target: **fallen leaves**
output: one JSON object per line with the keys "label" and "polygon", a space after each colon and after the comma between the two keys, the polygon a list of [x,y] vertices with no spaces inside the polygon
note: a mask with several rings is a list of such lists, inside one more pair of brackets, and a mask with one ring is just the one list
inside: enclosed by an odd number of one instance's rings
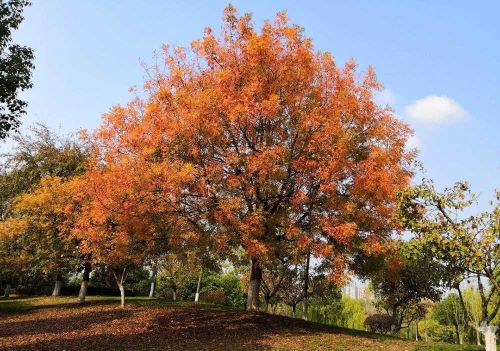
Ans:
{"label": "fallen leaves", "polygon": [[122,309],[117,306],[115,301],[95,300],[84,306],[79,306],[70,299],[51,299],[30,312],[10,314],[0,320],[0,350],[63,350],[72,351],[95,350],[166,350],[170,351],[185,350],[288,350],[379,350],[410,351],[414,345],[398,339],[384,338],[366,333],[340,329],[291,318],[260,313],[247,313],[228,310],[215,310],[189,305],[173,305],[163,306],[153,300],[139,305],[131,304]]}

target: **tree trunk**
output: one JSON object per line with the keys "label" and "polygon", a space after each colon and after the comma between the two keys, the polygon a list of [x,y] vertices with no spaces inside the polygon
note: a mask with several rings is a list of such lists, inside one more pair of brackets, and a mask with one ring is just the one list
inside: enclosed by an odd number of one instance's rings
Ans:
{"label": "tree trunk", "polygon": [[427,320],[425,317],[424,322],[424,328],[425,342],[428,342],[428,331],[427,324]]}
{"label": "tree trunk", "polygon": [[172,295],[173,301],[176,301],[177,300],[177,296],[176,291],[177,290],[173,289],[173,297]]}
{"label": "tree trunk", "polygon": [[84,303],[85,303],[86,296],[89,283],[91,268],[91,263],[87,261],[87,262],[84,263],[84,267],[83,276],[79,293],[79,303],[83,304]]}
{"label": "tree trunk", "polygon": [[295,318],[296,318],[296,307],[295,303],[292,307],[292,317]]}
{"label": "tree trunk", "polygon": [[456,324],[454,325],[457,339],[457,343],[460,344],[460,341],[461,337],[459,328],[458,324]]}
{"label": "tree trunk", "polygon": [[307,321],[308,319],[308,299],[309,279],[309,275],[310,257],[310,253],[308,253],[306,258],[306,262],[304,274],[304,292],[303,307],[302,318]]}
{"label": "tree trunk", "polygon": [[498,329],[498,327],[493,325],[489,325],[485,322],[483,322],[480,327],[479,330],[484,336],[485,344],[485,351],[497,351],[496,344],[496,332]]}
{"label": "tree trunk", "polygon": [[153,269],[150,287],[149,297],[152,298],[154,297],[155,293],[157,277],[157,271],[156,267]]}
{"label": "tree trunk", "polygon": [[419,334],[418,325],[419,321],[418,318],[415,322],[415,340],[418,341],[419,339]]}
{"label": "tree trunk", "polygon": [[478,346],[481,346],[481,338],[480,333],[477,329],[476,332],[476,341]]}
{"label": "tree trunk", "polygon": [[4,295],[3,297],[5,298],[9,298],[10,296],[11,284],[9,283],[7,283],[4,290]]}
{"label": "tree trunk", "polygon": [[63,281],[61,276],[59,275],[57,275],[54,287],[52,294],[53,297],[57,297],[61,296],[61,290]]}
{"label": "tree trunk", "polygon": [[267,313],[269,310],[269,301],[266,297],[265,300],[265,310],[263,310]]}
{"label": "tree trunk", "polygon": [[203,267],[200,272],[199,279],[198,278],[197,288],[195,296],[195,300],[193,301],[197,302],[199,301],[199,297],[200,293],[201,284],[203,272]]}
{"label": "tree trunk", "polygon": [[128,275],[127,267],[125,267],[124,269],[123,267],[122,273],[119,279],[114,269],[111,269],[112,272],[114,276],[120,291],[121,301],[121,307],[123,308],[125,305],[125,293],[124,282],[126,281],[127,273]]}
{"label": "tree trunk", "polygon": [[247,311],[258,311],[259,307],[259,297],[260,287],[262,276],[262,270],[259,262],[257,258],[252,258],[252,265],[247,297],[247,303],[246,307]]}
{"label": "tree trunk", "polygon": [[125,305],[125,290],[123,284],[119,283],[121,284],[118,284],[119,290],[120,290],[121,302],[121,307],[123,308]]}

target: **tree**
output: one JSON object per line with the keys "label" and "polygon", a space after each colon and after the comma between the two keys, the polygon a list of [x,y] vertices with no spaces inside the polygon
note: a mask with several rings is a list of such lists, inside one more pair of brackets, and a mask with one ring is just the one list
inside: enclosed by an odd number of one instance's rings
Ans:
{"label": "tree", "polygon": [[281,295],[282,300],[284,303],[292,308],[292,317],[295,318],[296,316],[296,307],[305,297],[304,293],[303,280],[303,269],[300,265],[297,265],[290,267],[290,270],[286,276],[286,278],[283,282],[283,287]]}
{"label": "tree", "polygon": [[24,114],[27,103],[17,97],[20,92],[32,87],[31,77],[34,66],[33,62],[34,58],[33,50],[25,46],[21,46],[12,42],[12,31],[18,28],[23,19],[22,13],[25,7],[30,6],[30,1],[22,0],[9,0],[0,2],[0,140],[6,138],[10,133],[18,128],[20,124],[19,118]]}
{"label": "tree", "polygon": [[13,145],[11,151],[1,155],[0,172],[0,218],[5,219],[9,214],[12,200],[17,196],[29,191],[38,185],[42,178],[49,176],[59,177],[66,179],[83,174],[86,168],[86,163],[89,151],[85,145],[75,140],[70,136],[59,136],[41,123],[29,128],[29,133],[13,135]]}
{"label": "tree", "polygon": [[164,52],[165,69],[157,65],[148,70],[151,78],[145,85],[146,99],[135,98],[129,105],[112,109],[96,137],[102,148],[101,159],[108,164],[121,162],[143,164],[148,160],[152,167],[140,168],[145,183],[153,182],[145,197],[169,215],[182,216],[195,235],[209,239],[220,252],[243,247],[252,263],[249,286],[247,310],[257,310],[262,274],[261,260],[274,254],[276,246],[287,240],[301,256],[311,248],[315,256],[329,259],[332,274],[338,277],[344,272],[351,253],[357,250],[372,254],[381,253],[393,226],[390,220],[394,212],[397,191],[408,184],[414,153],[405,151],[405,143],[411,132],[408,126],[394,118],[393,112],[374,103],[373,95],[380,87],[371,68],[360,82],[354,61],[350,61],[342,68],[337,67],[330,54],[316,52],[300,27],[289,24],[285,14],[279,14],[274,22],[267,21],[260,32],[254,28],[249,15],[238,16],[234,8],[229,6],[225,9],[222,36],[216,37],[209,28],[202,39],[193,42],[191,54],[180,48],[170,51],[165,45]]}
{"label": "tree", "polygon": [[466,320],[464,311],[461,304],[459,296],[456,294],[449,294],[446,298],[439,302],[435,307],[433,311],[433,317],[440,323],[444,325],[452,325],[455,329],[456,334],[457,338],[457,343],[463,344],[464,330],[467,325],[467,320]]}
{"label": "tree", "polygon": [[[400,203],[398,213],[403,226],[414,233],[415,240],[422,249],[433,253],[435,261],[446,267],[448,274],[447,280],[450,286],[457,289],[467,319],[472,327],[484,334],[487,351],[496,350],[496,326],[491,325],[491,321],[497,316],[500,305],[500,300],[494,297],[500,293],[499,241],[500,229],[500,191],[497,195],[497,204],[491,203],[494,209],[475,215],[465,215],[464,211],[471,211],[470,207],[477,202],[477,196],[471,192],[469,184],[465,182],[457,182],[453,187],[445,189],[441,192],[436,191],[432,182],[425,180],[422,184],[411,187],[403,191],[400,195]],[[461,280],[469,277],[475,278],[481,299],[481,325],[477,324],[464,300],[460,285]]]}
{"label": "tree", "polygon": [[[120,291],[121,301],[121,307],[125,306],[125,287],[127,276],[133,269],[142,267],[150,249],[148,223],[134,217],[134,209],[122,202],[123,212],[113,212],[108,208],[114,208],[113,197],[106,197],[106,194],[96,194],[94,189],[89,188],[88,178],[85,178],[85,185],[82,185],[83,192],[89,195],[89,199],[82,204],[81,215],[72,231],[72,236],[78,240],[80,251],[92,258],[92,263],[106,266],[111,272]],[[105,200],[101,201],[99,195],[104,195]],[[90,186],[95,185],[90,182]]]}
{"label": "tree", "polygon": [[394,333],[394,326],[399,322],[395,318],[387,314],[381,313],[377,313],[368,316],[365,321],[364,324],[367,330],[374,332],[383,334]]}
{"label": "tree", "polygon": [[77,184],[71,180],[65,181],[59,177],[47,177],[42,179],[38,186],[31,191],[18,196],[13,200],[10,216],[4,221],[0,223],[0,235],[8,235],[9,241],[8,245],[9,249],[7,254],[13,259],[16,257],[24,263],[21,271],[26,276],[34,278],[45,275],[54,278],[56,282],[52,296],[60,296],[63,277],[69,273],[74,272],[80,263],[80,255],[77,249],[77,243],[68,236],[68,231],[76,221],[74,217],[75,211],[68,211],[68,207],[79,205],[73,202]]}
{"label": "tree", "polygon": [[395,247],[385,258],[381,267],[370,275],[376,301],[376,307],[391,316],[396,323],[393,332],[409,327],[411,323],[425,315],[425,300],[435,301],[440,298],[442,291],[442,267],[424,254],[415,255],[414,242],[403,243],[395,241]]}
{"label": "tree", "polygon": [[286,279],[289,279],[295,272],[291,270],[291,262],[285,259],[281,260],[275,258],[274,260],[267,260],[263,262],[262,267],[263,271],[261,285],[261,291],[265,304],[264,312],[268,312],[270,305],[276,305],[278,301],[278,295],[281,291]]}
{"label": "tree", "polygon": [[[0,221],[4,221],[4,230],[0,232],[2,249],[10,258],[9,264],[0,265],[0,275],[11,284],[14,280],[18,281],[22,278],[29,284],[43,280],[41,274],[45,277],[54,261],[47,258],[58,258],[58,245],[69,248],[68,243],[60,237],[64,205],[61,201],[70,200],[67,193],[70,189],[68,181],[82,174],[85,170],[88,151],[85,146],[69,137],[60,137],[43,125],[36,125],[25,135],[14,135],[12,151],[1,156],[3,161],[0,167]],[[10,270],[14,260],[18,260],[23,269]],[[50,254],[42,254],[45,250],[52,250]],[[55,265],[64,270],[70,268]],[[52,226],[47,225],[52,220]],[[45,178],[45,184],[41,184]],[[69,255],[66,249],[65,255]]]}
{"label": "tree", "polygon": [[348,296],[343,296],[341,301],[342,303],[342,308],[339,320],[338,320],[336,325],[351,329],[363,330],[365,325],[365,321],[367,317],[367,313],[365,308],[363,304],[360,300],[351,298]]}

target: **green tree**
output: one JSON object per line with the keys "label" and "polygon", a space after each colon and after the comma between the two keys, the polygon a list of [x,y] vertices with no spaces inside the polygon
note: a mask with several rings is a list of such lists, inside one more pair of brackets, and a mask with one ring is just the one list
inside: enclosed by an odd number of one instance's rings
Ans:
{"label": "green tree", "polygon": [[[500,248],[499,244],[500,226],[500,192],[498,192],[496,204],[491,201],[492,210],[483,212],[476,215],[469,215],[473,210],[472,206],[477,204],[477,196],[471,192],[469,184],[465,182],[457,182],[453,187],[445,189],[441,192],[436,191],[432,182],[427,180],[421,184],[408,188],[400,194],[400,202],[398,213],[402,226],[406,229],[411,231],[415,236],[414,243],[425,252],[431,252],[434,261],[446,268],[447,274],[445,278],[450,286],[456,288],[468,322],[474,328],[484,334],[487,351],[496,350],[496,334],[497,327],[491,324],[497,315],[500,307],[500,299],[496,298],[500,292]],[[477,283],[481,304],[481,325],[472,317],[472,313],[466,303],[461,290],[460,282],[473,277]]]}
{"label": "green tree", "polygon": [[363,330],[365,321],[367,316],[366,310],[361,300],[351,298],[348,296],[343,296],[341,301],[342,303],[342,308],[340,316],[339,321],[337,325],[348,328],[353,329]]}
{"label": "green tree", "polygon": [[20,123],[19,119],[24,114],[27,103],[17,97],[19,92],[28,89],[32,87],[31,77],[34,66],[33,62],[34,58],[33,49],[13,43],[12,38],[12,32],[18,28],[23,19],[22,15],[24,8],[30,5],[30,2],[26,0],[7,0],[0,2],[0,140],[6,138],[10,132],[19,127]]}
{"label": "green tree", "polygon": [[458,295],[454,293],[450,294],[436,305],[433,311],[433,318],[437,320],[440,324],[453,326],[455,330],[457,343],[463,344],[464,338],[464,334],[467,324],[465,313]]}
{"label": "green tree", "polygon": [[87,157],[89,153],[87,148],[82,144],[67,136],[61,137],[42,124],[37,124],[29,129],[29,133],[22,135],[18,134],[13,137],[14,142],[10,152],[1,155],[0,170],[0,219],[7,217],[13,198],[36,187],[42,178],[48,176],[56,176],[64,179],[83,174],[85,170]]}
{"label": "green tree", "polygon": [[55,295],[59,294],[62,277],[74,268],[73,264],[65,264],[74,261],[76,244],[62,238],[62,225],[67,223],[71,216],[65,213],[66,206],[71,205],[70,194],[72,186],[68,181],[85,172],[86,159],[88,152],[84,146],[68,137],[60,137],[41,124],[31,128],[31,133],[24,136],[14,135],[14,145],[11,152],[2,156],[3,163],[0,167],[0,224],[3,228],[0,232],[0,278],[8,284],[18,282],[22,277],[29,286],[38,281],[44,281],[47,277],[56,278]]}

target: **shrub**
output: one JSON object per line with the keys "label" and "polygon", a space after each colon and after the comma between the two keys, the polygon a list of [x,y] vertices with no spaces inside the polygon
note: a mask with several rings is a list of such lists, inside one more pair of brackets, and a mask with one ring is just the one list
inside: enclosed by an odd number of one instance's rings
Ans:
{"label": "shrub", "polygon": [[394,332],[397,325],[397,322],[394,317],[390,316],[386,314],[376,313],[378,314],[373,314],[367,317],[364,324],[368,331],[384,334],[390,333]]}

